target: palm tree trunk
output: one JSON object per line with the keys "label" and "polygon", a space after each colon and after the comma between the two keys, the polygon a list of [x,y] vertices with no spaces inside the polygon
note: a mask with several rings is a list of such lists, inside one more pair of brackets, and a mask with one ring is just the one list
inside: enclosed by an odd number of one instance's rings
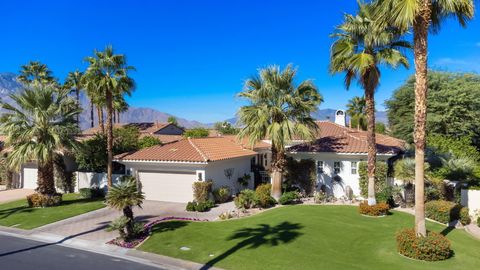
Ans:
{"label": "palm tree trunk", "polygon": [[92,129],[94,126],[94,106],[93,101],[90,101],[90,123]]}
{"label": "palm tree trunk", "polygon": [[121,123],[120,120],[120,111],[117,111],[117,122],[120,123]]}
{"label": "palm tree trunk", "polygon": [[374,93],[374,89],[372,88],[370,89],[365,89],[366,110],[367,122],[367,141],[368,147],[367,164],[368,186],[368,205],[376,205],[375,190],[375,181],[376,159],[376,145],[375,122],[375,112]]}
{"label": "palm tree trunk", "polygon": [[103,109],[102,107],[97,105],[97,109],[98,121],[99,126],[102,133],[103,134],[105,134],[105,130],[103,118]]}
{"label": "palm tree trunk", "polygon": [[113,103],[112,92],[108,89],[106,93],[107,116],[107,150],[107,181],[108,187],[112,187],[112,179],[113,163],[112,165],[113,157],[113,126],[112,121],[113,107]]}
{"label": "palm tree trunk", "polygon": [[427,74],[427,48],[428,30],[430,21],[431,9],[431,0],[423,0],[421,9],[415,20],[414,27],[414,46],[415,76],[416,80],[415,87],[415,121],[414,125],[415,161],[415,231],[418,236],[426,236],[425,208],[424,201],[424,166],[425,144],[426,123],[427,113],[427,91],[428,87]]}
{"label": "palm tree trunk", "polygon": [[37,176],[37,182],[38,186],[37,190],[40,194],[47,195],[52,195],[56,193],[54,179],[54,175],[53,162],[54,161],[50,160],[44,163],[38,163]]}
{"label": "palm tree trunk", "polygon": [[124,209],[123,207],[123,212],[124,216],[128,219],[128,221],[126,225],[126,238],[129,239],[133,237],[134,237],[133,232],[134,219],[133,212],[131,207],[125,207]]}
{"label": "palm tree trunk", "polygon": [[[79,108],[81,107],[80,102],[80,91],[77,87],[76,89],[76,98],[77,104]],[[80,114],[77,114],[76,117],[77,123],[77,125],[80,129]]]}
{"label": "palm tree trunk", "polygon": [[117,123],[116,120],[116,112],[114,109],[113,114],[113,123]]}
{"label": "palm tree trunk", "polygon": [[277,150],[274,145],[273,140],[272,143],[272,178],[271,182],[272,184],[272,188],[271,192],[274,199],[278,201],[280,197],[282,192],[281,187],[282,189],[283,175],[283,170],[285,163],[285,155],[283,151],[277,151]]}

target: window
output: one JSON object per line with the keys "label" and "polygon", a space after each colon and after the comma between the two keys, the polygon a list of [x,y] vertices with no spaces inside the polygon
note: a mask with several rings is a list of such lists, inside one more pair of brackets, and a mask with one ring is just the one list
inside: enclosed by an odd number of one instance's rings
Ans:
{"label": "window", "polygon": [[322,161],[317,161],[317,173],[319,174],[323,174],[324,172],[324,162]]}
{"label": "window", "polygon": [[264,155],[264,166],[266,167],[268,164],[268,158],[266,152]]}
{"label": "window", "polygon": [[351,164],[351,173],[352,175],[356,175],[357,173],[357,163],[356,161],[352,161]]}
{"label": "window", "polygon": [[198,175],[198,181],[203,181],[203,176],[202,172],[198,172],[197,177]]}
{"label": "window", "polygon": [[341,163],[339,161],[335,161],[334,164],[334,172],[335,174],[339,174],[341,170]]}

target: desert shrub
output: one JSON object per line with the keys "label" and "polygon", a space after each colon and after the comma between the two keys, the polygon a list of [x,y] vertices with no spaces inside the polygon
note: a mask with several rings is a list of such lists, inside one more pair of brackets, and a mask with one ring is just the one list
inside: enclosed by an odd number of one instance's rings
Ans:
{"label": "desert shrub", "polygon": [[190,211],[193,212],[195,211],[200,212],[204,212],[208,211],[215,206],[215,202],[211,200],[207,200],[203,202],[198,202],[192,201],[194,202],[188,202],[186,206],[186,211]]}
{"label": "desert shrub", "polygon": [[283,193],[279,199],[279,203],[283,205],[290,204],[292,204],[298,202],[300,198],[300,194],[298,192],[294,191],[289,191],[291,192],[287,192]]}
{"label": "desert shrub", "polygon": [[226,186],[221,186],[223,187],[218,188],[213,191],[213,195],[216,203],[223,203],[227,202],[230,198],[231,197],[231,193],[230,188]]}
{"label": "desert shrub", "polygon": [[255,197],[254,195],[255,204],[260,207],[265,208],[271,207],[271,206],[275,204],[275,200],[271,195],[271,184],[262,184],[257,187],[255,191]]}
{"label": "desert shrub", "polygon": [[132,229],[132,235],[130,236],[127,235],[126,228],[129,222],[128,218],[124,216],[121,216],[111,222],[106,229],[106,231],[118,231],[119,235],[119,238],[125,241],[131,240],[131,239],[141,235],[145,233],[145,229],[142,223],[138,222],[133,222]]}
{"label": "desert shrub", "polygon": [[451,221],[459,219],[461,206],[453,202],[446,201],[442,200],[437,200],[435,201],[430,201],[425,204],[425,211],[426,217],[445,224],[449,223]]}
{"label": "desert shrub", "polygon": [[224,212],[219,215],[219,219],[223,220],[227,220],[233,218],[233,214],[229,211],[225,212]]}
{"label": "desert shrub", "polygon": [[186,211],[188,211],[192,212],[196,211],[196,209],[197,203],[193,201],[192,202],[188,202],[186,206]]}
{"label": "desert shrub", "polygon": [[[384,189],[387,184],[387,177],[388,167],[385,162],[378,162],[376,163],[375,186],[375,191],[376,193]],[[359,178],[360,192],[362,196],[366,198],[368,195],[368,183],[367,166],[366,162],[363,161],[359,163],[359,168],[358,172],[359,174]]]}
{"label": "desert shrub", "polygon": [[326,192],[322,191],[319,191],[314,193],[314,202],[318,204],[325,203],[327,200],[327,196]]}
{"label": "desert shrub", "polygon": [[386,215],[390,212],[389,211],[390,208],[388,204],[384,202],[380,202],[374,205],[369,206],[367,201],[363,201],[365,202],[361,202],[359,206],[359,210],[360,214],[371,216],[381,216]]}
{"label": "desert shrub", "polygon": [[287,158],[286,170],[285,175],[285,180],[282,188],[286,191],[291,191],[293,187],[298,187],[303,192],[307,195],[311,195],[315,189],[316,175],[316,170],[315,161],[312,159],[302,159],[298,161],[292,158]]}
{"label": "desert shrub", "polygon": [[407,257],[420,260],[430,261],[434,261],[445,260],[451,256],[450,241],[446,237],[441,234],[433,232],[427,232],[427,237],[417,237],[414,229],[409,228],[407,229],[403,229],[397,232],[396,236],[397,246],[397,251],[401,254]]}
{"label": "desert shrub", "polygon": [[57,193],[52,195],[45,195],[38,193],[34,193],[34,194],[27,196],[27,202],[30,208],[31,207],[47,207],[59,205],[62,201],[62,194]]}
{"label": "desert shrub", "polygon": [[207,201],[209,198],[210,194],[212,190],[212,183],[211,179],[206,181],[198,181],[193,183],[193,187],[194,199],[198,203]]}
{"label": "desert shrub", "polygon": [[459,214],[460,216],[460,221],[462,225],[467,225],[471,223],[471,219],[469,213],[469,208],[465,207],[462,207]]}
{"label": "desert shrub", "polygon": [[246,190],[242,190],[237,196],[234,201],[236,207],[240,209],[248,209],[254,206],[255,204],[255,193],[254,191],[249,189],[244,189]]}

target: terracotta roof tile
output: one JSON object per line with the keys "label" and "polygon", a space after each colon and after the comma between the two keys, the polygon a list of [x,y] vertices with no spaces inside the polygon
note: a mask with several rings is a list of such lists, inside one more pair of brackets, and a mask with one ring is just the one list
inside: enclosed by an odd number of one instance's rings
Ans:
{"label": "terracotta roof tile", "polygon": [[[360,131],[339,125],[335,123],[327,121],[317,121],[320,130],[316,140],[311,143],[305,143],[293,146],[289,150],[293,152],[324,152],[347,153],[367,153],[367,131]],[[401,140],[386,135],[376,134],[377,148],[377,152],[380,154],[395,154],[404,150],[405,146],[405,142]]]}
{"label": "terracotta roof tile", "polygon": [[235,143],[229,139],[221,137],[210,137],[206,138],[191,138],[185,139],[160,146],[155,146],[130,153],[118,155],[115,158],[119,160],[153,161],[176,162],[202,162],[215,161],[247,156],[252,156],[256,154],[254,151],[246,149],[239,144]]}

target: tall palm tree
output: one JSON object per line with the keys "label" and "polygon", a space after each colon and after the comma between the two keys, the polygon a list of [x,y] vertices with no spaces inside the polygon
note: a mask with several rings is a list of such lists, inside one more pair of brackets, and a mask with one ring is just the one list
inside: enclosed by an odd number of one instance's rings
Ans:
{"label": "tall palm tree", "polygon": [[68,91],[64,89],[58,89],[50,85],[47,86],[38,85],[28,88],[19,94],[14,94],[10,96],[15,104],[2,103],[1,107],[6,111],[0,119],[0,129],[3,134],[7,135],[7,145],[12,147],[12,151],[8,156],[8,166],[18,169],[21,165],[34,159],[38,165],[38,192],[45,195],[51,195],[55,194],[55,189],[53,169],[53,159],[56,154],[61,154],[70,149],[75,148],[76,144],[74,137],[78,132],[78,128],[75,121],[76,115],[81,112],[76,105],[74,100],[68,96]]}
{"label": "tall palm tree", "polygon": [[375,21],[373,14],[373,6],[365,4],[359,3],[359,10],[357,15],[345,14],[343,23],[337,27],[335,32],[332,36],[335,40],[331,49],[331,56],[330,69],[331,73],[345,73],[345,88],[349,88],[352,80],[357,80],[360,85],[364,90],[365,94],[367,123],[367,132],[368,154],[367,162],[368,180],[368,205],[376,205],[375,192],[376,146],[375,129],[375,106],[374,93],[380,82],[380,65],[384,65],[395,68],[399,65],[408,66],[408,60],[401,50],[409,47],[409,43],[401,40],[401,33],[396,29]]}
{"label": "tall palm tree", "polygon": [[120,123],[120,114],[125,112],[128,110],[129,106],[123,96],[116,96],[114,99],[113,103],[114,117],[114,122],[119,123]]}
{"label": "tall palm tree", "polygon": [[323,100],[315,85],[309,80],[303,81],[297,87],[294,82],[297,70],[289,64],[282,72],[278,66],[271,66],[259,71],[259,76],[255,76],[245,81],[245,89],[237,96],[247,99],[249,104],[240,108],[238,113],[240,125],[243,126],[238,135],[240,139],[247,137],[252,145],[256,142],[267,138],[271,140],[272,146],[272,196],[278,200],[281,194],[282,175],[286,161],[285,156],[285,148],[288,143],[297,138],[308,140],[314,139],[318,128],[311,114]]}
{"label": "tall palm tree", "polygon": [[17,79],[22,83],[26,85],[32,84],[43,84],[43,85],[52,83],[56,83],[55,79],[52,75],[52,73],[46,64],[43,64],[38,61],[31,61],[27,64],[21,66],[20,74]]}
{"label": "tall palm tree", "polygon": [[[65,87],[75,92],[77,104],[78,107],[81,108],[80,99],[80,92],[83,88],[83,72],[76,70],[76,71],[68,73],[65,83]],[[78,116],[77,114],[77,125],[80,126],[79,114]]]}
{"label": "tall palm tree", "polygon": [[349,101],[347,105],[347,113],[351,118],[356,120],[357,122],[357,129],[359,130],[364,127],[363,126],[365,114],[366,106],[366,101],[364,96],[360,97],[356,96],[349,100]]}
{"label": "tall palm tree", "polygon": [[413,29],[413,43],[416,82],[415,87],[414,142],[415,146],[415,231],[418,236],[426,236],[425,210],[424,199],[424,163],[425,157],[427,106],[427,87],[428,83],[427,79],[428,31],[434,33],[438,32],[443,21],[450,17],[455,17],[461,25],[465,27],[468,21],[473,18],[474,12],[474,5],[473,0],[419,0],[415,1],[407,0],[376,0],[377,12],[379,18],[383,21],[403,30]]}
{"label": "tall palm tree", "polygon": [[113,157],[113,125],[112,121],[113,111],[113,105],[114,97],[126,94],[130,95],[134,88],[134,80],[128,76],[128,72],[135,69],[132,67],[127,65],[126,57],[122,54],[115,54],[112,46],[107,46],[103,52],[95,50],[93,57],[87,57],[86,59],[90,66],[87,68],[86,75],[99,92],[104,99],[107,113],[106,124],[107,146],[107,183],[110,188],[112,185],[112,173],[113,167],[112,163]]}

